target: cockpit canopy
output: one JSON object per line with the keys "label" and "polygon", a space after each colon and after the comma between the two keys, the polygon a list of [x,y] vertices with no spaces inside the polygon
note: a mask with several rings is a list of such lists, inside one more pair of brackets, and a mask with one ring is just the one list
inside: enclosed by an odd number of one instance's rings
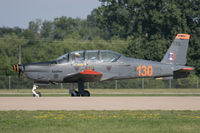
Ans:
{"label": "cockpit canopy", "polygon": [[76,51],[67,53],[61,56],[56,60],[58,64],[61,64],[70,62],[81,63],[85,61],[89,63],[90,62],[115,62],[121,57],[121,53],[120,55],[119,53],[108,50],[86,50],[82,51]]}

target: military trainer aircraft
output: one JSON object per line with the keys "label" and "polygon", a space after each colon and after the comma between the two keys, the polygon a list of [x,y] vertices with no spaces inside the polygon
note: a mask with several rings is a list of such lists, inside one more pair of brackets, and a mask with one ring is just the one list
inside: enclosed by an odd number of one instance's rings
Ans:
{"label": "military trainer aircraft", "polygon": [[70,52],[63,55],[58,58],[54,61],[34,63],[13,65],[11,68],[19,73],[23,73],[24,76],[33,81],[33,90],[32,88],[33,95],[38,97],[42,95],[38,92],[36,92],[36,88],[41,85],[46,85],[50,83],[78,83],[78,90],[77,92],[73,86],[70,87],[71,96],[90,96],[90,92],[84,89],[84,82],[92,82],[110,80],[115,80],[137,78],[151,78],[149,77],[158,78],[173,78],[175,79],[180,78],[187,77],[190,72],[195,68],[190,66],[185,66],[186,62],[186,57],[190,34],[178,34],[163,58],[160,62],[131,58],[126,57],[116,52],[108,50],[87,50]]}

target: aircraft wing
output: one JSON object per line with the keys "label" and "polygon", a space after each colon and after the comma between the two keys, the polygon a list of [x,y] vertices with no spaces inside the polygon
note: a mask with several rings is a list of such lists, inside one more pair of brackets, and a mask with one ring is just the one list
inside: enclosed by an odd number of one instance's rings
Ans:
{"label": "aircraft wing", "polygon": [[64,81],[69,82],[77,82],[79,80],[86,82],[99,81],[100,81],[101,77],[102,77],[102,73],[97,72],[93,70],[86,70],[76,73],[74,73],[65,77],[64,80]]}

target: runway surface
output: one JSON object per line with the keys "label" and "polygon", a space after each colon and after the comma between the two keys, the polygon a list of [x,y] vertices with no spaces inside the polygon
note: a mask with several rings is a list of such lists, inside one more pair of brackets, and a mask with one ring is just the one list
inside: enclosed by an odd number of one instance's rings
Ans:
{"label": "runway surface", "polygon": [[200,110],[200,97],[42,97],[38,98],[30,97],[0,97],[0,109],[1,111],[6,110]]}

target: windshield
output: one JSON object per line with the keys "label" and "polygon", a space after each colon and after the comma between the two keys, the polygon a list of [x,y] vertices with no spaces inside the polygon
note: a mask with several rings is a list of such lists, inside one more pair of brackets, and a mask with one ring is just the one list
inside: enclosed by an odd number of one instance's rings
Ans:
{"label": "windshield", "polygon": [[120,57],[121,55],[119,53],[108,50],[87,50],[85,51],[76,51],[69,53],[65,54],[61,56],[56,60],[58,64],[66,63],[70,62],[79,63],[83,63],[86,58],[87,62],[99,62],[97,61],[106,62],[113,62],[117,61]]}
{"label": "windshield", "polygon": [[86,54],[87,62],[95,62],[99,61],[99,54],[98,50],[87,50]]}
{"label": "windshield", "polygon": [[69,62],[69,54],[68,53],[64,55],[63,55],[58,58],[56,59],[58,60],[56,60],[58,64],[61,64]]}
{"label": "windshield", "polygon": [[101,51],[101,60],[104,62],[114,62],[118,60],[120,56],[120,54],[110,51]]}

